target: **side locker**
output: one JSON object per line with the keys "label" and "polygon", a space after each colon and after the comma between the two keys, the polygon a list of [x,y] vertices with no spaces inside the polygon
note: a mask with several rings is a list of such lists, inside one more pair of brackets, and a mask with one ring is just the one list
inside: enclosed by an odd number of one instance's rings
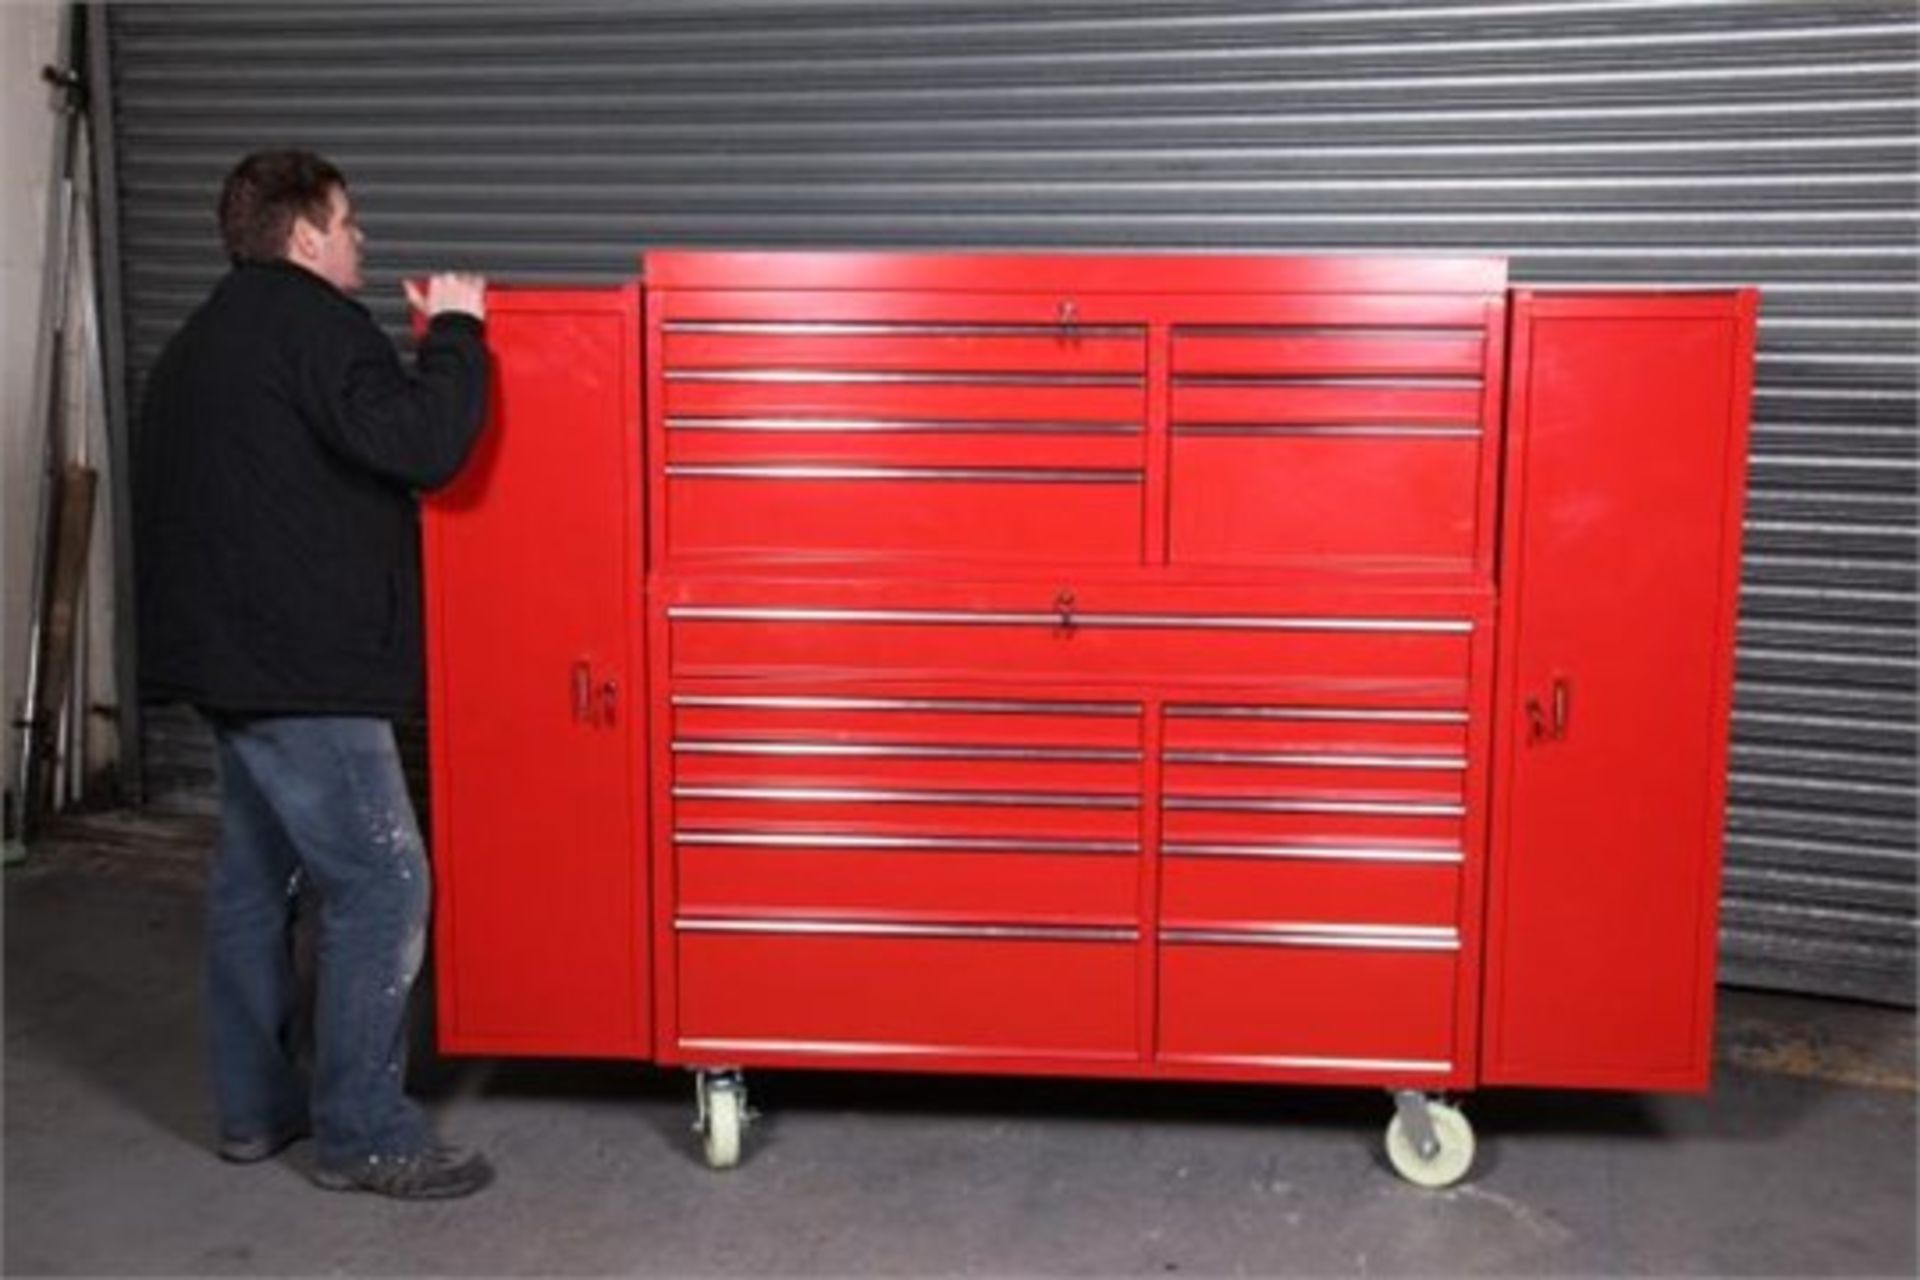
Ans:
{"label": "side locker", "polygon": [[1514,295],[1511,422],[1503,519],[1493,827],[1482,1075],[1486,1083],[1642,1089],[1703,1090],[1710,1071],[1714,962],[1741,525],[1757,294],[1744,292],[1659,295]]}
{"label": "side locker", "polygon": [[646,1057],[651,1046],[647,960],[642,626],[639,292],[629,286],[603,290],[490,292],[488,330],[494,365],[487,430],[462,478],[428,504],[425,526],[439,1027],[442,1048],[455,1053]]}

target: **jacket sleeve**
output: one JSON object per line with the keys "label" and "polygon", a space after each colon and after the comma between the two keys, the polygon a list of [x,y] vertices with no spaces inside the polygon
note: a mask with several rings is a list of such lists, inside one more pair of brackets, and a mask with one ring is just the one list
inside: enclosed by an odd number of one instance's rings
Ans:
{"label": "jacket sleeve", "polygon": [[369,322],[346,348],[343,369],[336,366],[327,410],[319,426],[331,448],[370,472],[420,490],[431,491],[449,484],[461,469],[479,436],[486,414],[489,361],[480,320],[459,313],[436,316],[420,343],[415,371],[408,372],[385,334]]}

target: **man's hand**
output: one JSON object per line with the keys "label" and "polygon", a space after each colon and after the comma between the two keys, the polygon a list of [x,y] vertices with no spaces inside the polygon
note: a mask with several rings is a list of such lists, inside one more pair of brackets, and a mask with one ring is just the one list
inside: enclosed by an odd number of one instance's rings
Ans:
{"label": "man's hand", "polygon": [[447,312],[465,314],[484,321],[486,279],[478,274],[443,273],[430,276],[424,289],[411,280],[404,281],[408,303],[415,309],[424,313],[429,319]]}

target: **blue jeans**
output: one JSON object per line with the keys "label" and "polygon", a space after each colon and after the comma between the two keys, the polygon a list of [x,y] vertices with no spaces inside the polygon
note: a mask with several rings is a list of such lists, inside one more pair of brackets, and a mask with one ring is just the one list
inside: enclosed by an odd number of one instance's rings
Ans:
{"label": "blue jeans", "polygon": [[[320,1164],[340,1167],[372,1156],[415,1153],[429,1143],[425,1117],[404,1094],[407,1000],[423,956],[430,894],[429,867],[390,725],[382,719],[300,716],[216,722],[221,792],[220,832],[209,886],[206,1008],[216,1109],[222,1138],[262,1137],[312,1127]],[[301,1003],[293,960],[292,925],[297,893],[303,881],[317,898],[319,914],[311,1081],[295,1052]]]}

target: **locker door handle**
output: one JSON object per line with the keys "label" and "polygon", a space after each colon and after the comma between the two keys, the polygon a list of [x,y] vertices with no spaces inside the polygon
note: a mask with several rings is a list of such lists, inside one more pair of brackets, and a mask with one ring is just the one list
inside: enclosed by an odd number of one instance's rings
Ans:
{"label": "locker door handle", "polygon": [[1555,676],[1547,702],[1544,706],[1540,698],[1531,695],[1526,701],[1525,708],[1528,721],[1528,735],[1531,742],[1561,741],[1566,737],[1570,721],[1571,707],[1571,681],[1565,676]]}
{"label": "locker door handle", "polygon": [[601,704],[603,715],[603,723],[605,727],[612,727],[617,723],[618,685],[615,679],[607,679],[601,686]]}
{"label": "locker door handle", "polygon": [[584,659],[574,662],[571,673],[572,707],[573,718],[578,722],[590,723],[593,715],[592,696],[592,673],[590,661]]}

